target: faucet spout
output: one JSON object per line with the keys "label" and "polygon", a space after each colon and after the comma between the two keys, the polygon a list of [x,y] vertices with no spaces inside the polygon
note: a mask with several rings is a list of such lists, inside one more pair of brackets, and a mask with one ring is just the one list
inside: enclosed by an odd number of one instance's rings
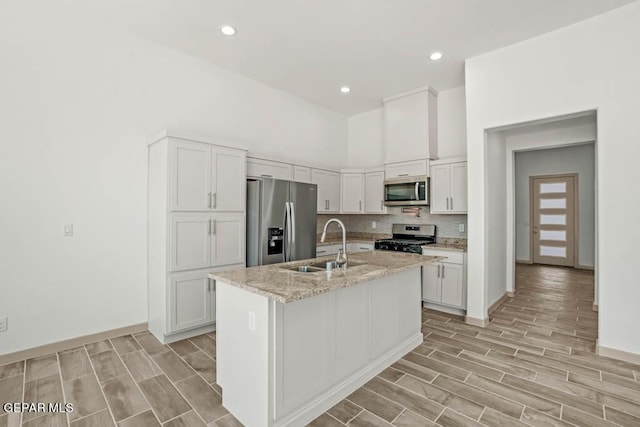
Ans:
{"label": "faucet spout", "polygon": [[341,253],[343,254],[341,258],[339,251],[336,262],[344,268],[347,268],[347,258],[346,235],[346,228],[343,222],[336,218],[331,218],[325,223],[322,234],[321,238],[321,242],[324,242],[326,238],[327,227],[328,227],[330,223],[334,222],[338,224],[341,229],[342,233],[342,248]]}

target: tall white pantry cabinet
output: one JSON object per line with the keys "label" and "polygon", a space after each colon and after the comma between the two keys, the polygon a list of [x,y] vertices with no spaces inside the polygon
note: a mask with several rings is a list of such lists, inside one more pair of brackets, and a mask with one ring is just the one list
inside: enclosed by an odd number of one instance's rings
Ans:
{"label": "tall white pantry cabinet", "polygon": [[164,132],[149,143],[148,186],[148,272],[149,330],[164,344],[213,330],[215,323],[215,283],[206,276],[211,272],[245,266],[246,165],[246,151],[201,141],[195,141]]}

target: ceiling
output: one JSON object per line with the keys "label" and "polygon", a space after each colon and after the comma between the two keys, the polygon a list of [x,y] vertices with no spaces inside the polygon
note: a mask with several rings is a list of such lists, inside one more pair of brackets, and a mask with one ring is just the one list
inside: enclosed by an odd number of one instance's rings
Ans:
{"label": "ceiling", "polygon": [[[141,37],[205,59],[233,71],[341,113],[350,115],[379,108],[382,98],[427,84],[440,91],[464,85],[464,59],[466,59],[580,21],[634,1],[627,0],[297,0],[57,0],[78,12],[88,14],[134,33]],[[235,37],[226,37],[219,32],[219,26],[230,23],[239,30]],[[429,54],[436,50],[442,51],[445,57],[436,63],[428,59]],[[342,94],[339,89],[343,85],[351,86],[351,94]]]}

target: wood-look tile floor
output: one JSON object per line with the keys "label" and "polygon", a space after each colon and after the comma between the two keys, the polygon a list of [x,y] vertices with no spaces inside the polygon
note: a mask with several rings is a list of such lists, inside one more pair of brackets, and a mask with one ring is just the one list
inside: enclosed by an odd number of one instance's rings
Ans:
{"label": "wood-look tile floor", "polygon": [[[593,273],[565,268],[518,265],[517,270],[517,289],[515,297],[507,299],[492,315],[491,323],[485,328],[469,326],[455,316],[423,310],[424,343],[310,424],[314,427],[331,426],[519,426],[606,426],[611,425],[640,426],[640,366],[594,355],[597,332],[597,313],[593,311]],[[171,426],[241,426],[221,405],[220,388],[216,385],[215,333],[203,335],[167,346],[162,345],[148,332],[100,342],[55,354],[0,367],[0,402],[73,402],[76,410],[69,414],[46,414],[0,415],[0,426]]]}

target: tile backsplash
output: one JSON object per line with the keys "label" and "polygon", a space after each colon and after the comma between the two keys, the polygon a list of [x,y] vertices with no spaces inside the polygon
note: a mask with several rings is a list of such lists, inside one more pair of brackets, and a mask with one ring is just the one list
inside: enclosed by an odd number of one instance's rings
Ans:
{"label": "tile backsplash", "polygon": [[[317,224],[317,232],[321,233],[325,223],[331,218],[339,218],[345,225],[348,232],[371,233],[378,233],[391,234],[392,224],[396,223],[405,224],[436,224],[436,233],[438,237],[446,237],[467,238],[467,215],[431,215],[422,211],[419,218],[413,215],[401,213],[401,208],[388,208],[389,214],[383,215],[331,215],[319,214]],[[331,225],[329,231],[334,232],[338,231],[338,227]],[[466,232],[459,232],[459,224],[463,224]],[[372,222],[376,222],[376,228],[372,228]]]}

